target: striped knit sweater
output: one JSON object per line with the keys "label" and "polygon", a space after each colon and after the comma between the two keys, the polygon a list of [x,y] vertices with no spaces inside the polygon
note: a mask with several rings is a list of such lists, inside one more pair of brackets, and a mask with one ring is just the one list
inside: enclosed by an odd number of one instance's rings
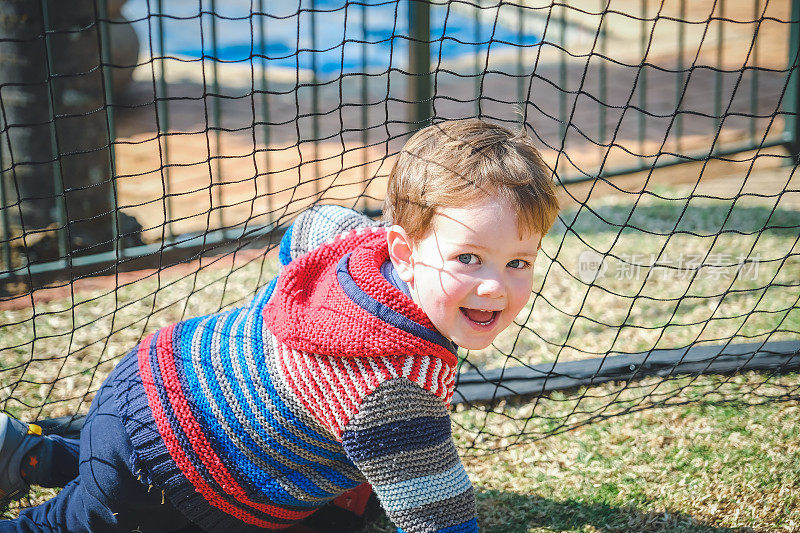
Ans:
{"label": "striped knit sweater", "polygon": [[454,345],[439,334],[414,302],[380,273],[388,258],[384,229],[351,210],[324,205],[305,212],[288,231],[281,244],[282,273],[245,307],[177,323],[148,336],[120,362],[112,375],[119,409],[134,447],[133,462],[143,481],[161,489],[173,505],[204,530],[233,532],[288,528],[334,498],[366,481],[371,483],[383,507],[401,532],[477,532],[473,490],[452,441],[447,405],[452,397],[456,359]]}

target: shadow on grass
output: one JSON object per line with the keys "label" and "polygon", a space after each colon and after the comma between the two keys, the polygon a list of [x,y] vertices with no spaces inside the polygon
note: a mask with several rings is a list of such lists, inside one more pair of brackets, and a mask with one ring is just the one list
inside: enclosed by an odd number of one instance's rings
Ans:
{"label": "shadow on grass", "polygon": [[[491,490],[484,490],[476,493],[480,532],[486,533],[573,532],[636,533],[668,532],[687,533],[750,533],[755,530],[745,527],[735,528],[712,526],[681,512],[645,512],[633,506],[617,506],[602,502],[584,502],[572,500],[555,501],[533,495],[528,495]],[[384,516],[366,528],[362,533],[395,533],[395,529]]]}
{"label": "shadow on grass", "polygon": [[485,533],[527,533],[531,531],[587,531],[618,532],[699,532],[742,533],[753,531],[749,528],[733,528],[713,526],[702,522],[685,513],[669,511],[663,512],[646,512],[632,505],[618,506],[603,502],[591,502],[571,500],[557,501],[535,496],[484,489],[476,494],[481,531]]}
{"label": "shadow on grass", "polygon": [[[571,500],[555,501],[537,496],[492,490],[481,490],[476,493],[480,531],[486,533],[573,532],[634,533],[672,532],[685,533],[753,533],[754,529],[743,527],[735,528],[712,526],[681,512],[646,512],[631,505],[617,506],[603,502],[591,502]],[[381,512],[381,517],[363,529],[337,528],[320,530],[298,526],[283,531],[287,533],[373,533],[395,533],[396,529]],[[176,533],[203,533],[197,526],[190,525]],[[0,514],[0,519],[14,518],[17,513],[6,511]]]}

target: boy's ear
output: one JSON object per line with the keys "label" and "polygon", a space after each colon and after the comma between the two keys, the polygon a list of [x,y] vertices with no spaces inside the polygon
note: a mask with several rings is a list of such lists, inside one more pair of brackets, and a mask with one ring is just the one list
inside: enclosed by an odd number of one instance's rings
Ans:
{"label": "boy's ear", "polygon": [[412,259],[413,244],[410,238],[404,229],[398,225],[393,225],[388,228],[386,233],[389,255],[392,262],[400,278],[407,283],[413,283],[413,257]]}

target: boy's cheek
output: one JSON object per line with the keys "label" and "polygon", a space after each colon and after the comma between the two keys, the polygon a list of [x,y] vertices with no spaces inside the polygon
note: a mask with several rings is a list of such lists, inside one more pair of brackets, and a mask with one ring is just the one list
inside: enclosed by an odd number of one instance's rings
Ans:
{"label": "boy's cheek", "polygon": [[511,304],[512,306],[513,318],[516,318],[519,314],[531,300],[533,283],[528,284],[516,288],[513,294],[514,298]]}

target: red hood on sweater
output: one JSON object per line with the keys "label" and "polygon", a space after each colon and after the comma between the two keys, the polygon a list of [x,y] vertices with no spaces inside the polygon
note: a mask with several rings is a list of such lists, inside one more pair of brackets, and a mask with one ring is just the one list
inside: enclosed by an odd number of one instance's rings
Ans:
{"label": "red hood on sweater", "polygon": [[294,349],[322,355],[345,357],[363,357],[433,355],[454,366],[457,362],[455,345],[439,333],[422,310],[409,297],[383,277],[379,268],[388,258],[385,229],[377,227],[357,230],[338,237],[293,261],[281,273],[274,293],[263,311],[265,325],[281,342]]}

